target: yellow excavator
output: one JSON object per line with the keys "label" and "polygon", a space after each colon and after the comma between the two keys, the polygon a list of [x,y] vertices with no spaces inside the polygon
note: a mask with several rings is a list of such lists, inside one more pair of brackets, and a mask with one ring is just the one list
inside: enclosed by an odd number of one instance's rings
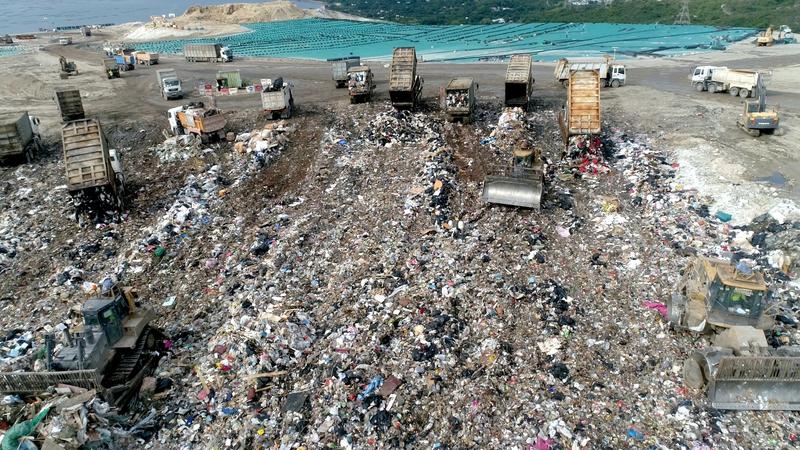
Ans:
{"label": "yellow excavator", "polygon": [[780,116],[777,108],[771,107],[768,108],[766,104],[766,88],[763,79],[763,75],[759,73],[757,76],[757,81],[754,94],[757,98],[756,100],[749,100],[744,102],[744,113],[738,117],[737,125],[743,130],[753,137],[758,137],[763,133],[776,135],[780,136],[784,134],[784,130],[780,126]]}
{"label": "yellow excavator", "polygon": [[773,28],[770,26],[763,32],[758,35],[756,42],[757,46],[772,46],[774,43]]}
{"label": "yellow excavator", "polygon": [[735,265],[726,260],[698,257],[686,267],[676,290],[667,303],[667,318],[672,328],[702,333],[713,333],[712,346],[692,352],[684,363],[683,374],[685,384],[692,389],[705,389],[714,408],[738,410],[800,410],[800,346],[769,347],[764,331],[773,326],[775,313],[763,274],[742,263]]}

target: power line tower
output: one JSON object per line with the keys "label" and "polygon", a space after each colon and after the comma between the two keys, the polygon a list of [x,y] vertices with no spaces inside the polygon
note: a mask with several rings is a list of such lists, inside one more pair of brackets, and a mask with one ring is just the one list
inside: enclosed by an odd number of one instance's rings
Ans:
{"label": "power line tower", "polygon": [[689,0],[683,0],[682,3],[681,9],[677,15],[674,21],[674,25],[687,25],[691,24],[691,21],[689,13]]}

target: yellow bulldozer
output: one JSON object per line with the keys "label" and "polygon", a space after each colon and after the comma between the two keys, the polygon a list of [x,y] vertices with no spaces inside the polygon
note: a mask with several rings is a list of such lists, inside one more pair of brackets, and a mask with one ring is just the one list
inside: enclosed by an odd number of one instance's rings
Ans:
{"label": "yellow bulldozer", "polygon": [[701,257],[693,260],[685,269],[676,291],[667,302],[667,317],[672,327],[699,333],[714,333],[712,346],[692,352],[683,364],[684,384],[693,389],[706,389],[713,408],[739,410],[800,410],[800,346],[769,347],[763,330],[770,328],[774,325],[771,295],[762,274],[741,263],[734,265],[725,260]]}

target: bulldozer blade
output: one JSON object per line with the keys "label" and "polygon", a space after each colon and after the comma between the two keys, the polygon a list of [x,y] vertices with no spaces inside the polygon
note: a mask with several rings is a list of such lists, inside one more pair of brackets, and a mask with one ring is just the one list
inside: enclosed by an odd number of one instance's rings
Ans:
{"label": "bulldozer blade", "polygon": [[[708,395],[713,407],[718,409],[735,410],[800,410],[800,358],[796,356],[779,356],[775,355],[759,356],[736,356],[730,355],[721,357],[716,364],[716,370],[711,371],[708,386]],[[706,358],[706,363],[714,363]]]}
{"label": "bulldozer blade", "polygon": [[487,176],[484,182],[484,186],[482,197],[485,202],[505,205],[540,209],[542,190],[542,181],[534,178],[524,178],[493,176]]}

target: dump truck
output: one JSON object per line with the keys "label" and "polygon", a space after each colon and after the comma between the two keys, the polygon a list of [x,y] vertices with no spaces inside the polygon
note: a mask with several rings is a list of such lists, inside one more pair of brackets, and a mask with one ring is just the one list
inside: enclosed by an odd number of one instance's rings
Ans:
{"label": "dump truck", "polygon": [[95,390],[109,403],[124,410],[130,401],[138,392],[143,378],[153,371],[164,351],[164,335],[149,324],[157,317],[151,308],[137,305],[137,293],[132,289],[114,285],[108,291],[95,293],[82,304],[81,311],[83,324],[72,330],[63,323],[55,328],[61,332],[61,342],[57,342],[55,333],[44,334],[45,372],[0,372],[0,394],[37,395],[46,392],[49,388],[62,384]]}
{"label": "dump truck", "polygon": [[498,122],[502,127],[498,126],[492,134],[495,139],[493,144],[499,149],[508,153],[510,165],[492,169],[492,174],[485,177],[482,195],[483,202],[519,207],[539,209],[544,185],[544,166],[540,151],[529,141],[531,134],[526,128],[524,122],[524,113],[521,107],[505,108]]}
{"label": "dump truck", "polygon": [[136,59],[133,54],[118,54],[114,55],[114,59],[117,65],[122,72],[133,70],[135,69]]}
{"label": "dump truck", "polygon": [[229,62],[233,60],[233,53],[229,47],[218,44],[189,44],[184,46],[184,55],[187,62]]}
{"label": "dump truck", "polygon": [[60,79],[66,79],[70,76],[76,75],[78,74],[78,70],[75,62],[69,61],[63,56],[59,56],[60,72]]}
{"label": "dump truck", "polygon": [[751,70],[729,69],[727,67],[705,66],[699,66],[695,68],[691,78],[693,85],[698,92],[707,91],[712,93],[723,92],[728,92],[733,96],[738,96],[742,98],[747,98],[752,96],[756,88],[759,76],[759,72]]}
{"label": "dump truck", "polygon": [[77,89],[57,89],[55,92],[54,99],[57,105],[62,122],[63,123],[69,122],[75,120],[80,120],[85,118],[85,114],[82,102],[80,91]]}
{"label": "dump truck", "polygon": [[90,211],[101,212],[109,207],[121,210],[124,206],[125,183],[121,160],[116,152],[109,148],[99,121],[95,119],[83,119],[69,122],[62,126],[62,143],[66,172],[67,188],[73,200],[76,221],[84,213]]}
{"label": "dump truck", "polygon": [[24,157],[27,162],[31,162],[37,152],[41,150],[38,128],[39,121],[38,118],[31,116],[26,112],[20,113],[12,113],[0,115],[0,160],[7,161]]}
{"label": "dump truck", "polygon": [[360,57],[350,57],[330,59],[331,63],[332,78],[336,85],[336,88],[344,88],[349,80],[348,76],[349,70],[353,67],[360,66]]}
{"label": "dump truck", "polygon": [[161,97],[168,100],[182,98],[184,94],[183,93],[180,79],[177,76],[175,69],[162,69],[156,71],[156,75]]}
{"label": "dump truck", "polygon": [[771,310],[771,295],[762,273],[741,262],[735,265],[729,261],[715,258],[697,257],[687,265],[675,291],[667,301],[667,319],[673,328],[699,333],[715,333],[712,346],[692,352],[684,362],[683,373],[685,385],[694,389],[705,389],[713,407],[719,409],[746,410],[800,410],[800,346],[773,348],[768,345],[764,330],[773,327],[775,311]]}
{"label": "dump truck", "polygon": [[175,135],[183,135],[190,134],[199,137],[204,144],[212,140],[220,140],[224,138],[225,134],[224,129],[227,124],[226,120],[219,110],[212,108],[206,108],[202,102],[195,102],[173,108],[168,110],[168,117],[171,129]]}
{"label": "dump truck", "polygon": [[767,107],[766,102],[766,88],[763,80],[763,76],[759,75],[756,87],[755,94],[758,100],[746,100],[744,103],[744,112],[737,118],[737,125],[743,130],[753,137],[758,137],[763,133],[779,135],[783,135],[784,131],[780,126],[780,117],[778,109],[774,107]]}
{"label": "dump truck", "polygon": [[532,57],[528,54],[519,54],[517,55],[512,55],[508,64],[505,79],[505,98],[504,105],[507,107],[520,107],[527,110],[531,98],[533,85],[535,81],[532,75]]}
{"label": "dump truck", "polygon": [[351,104],[370,101],[375,85],[371,69],[367,66],[356,66],[348,69],[348,78],[347,85]]}
{"label": "dump truck", "polygon": [[472,78],[453,78],[447,85],[444,90],[444,108],[449,121],[455,121],[459,120],[467,124],[472,121],[475,108],[477,85]]}
{"label": "dump truck", "polygon": [[601,118],[600,95],[601,83],[598,72],[594,70],[579,70],[571,72],[568,87],[568,95],[567,102],[559,115],[559,123],[564,143],[568,145],[570,136],[583,135],[595,135],[601,133]]}
{"label": "dump truck", "polygon": [[108,79],[120,78],[120,69],[115,59],[111,58],[105,58],[103,61],[103,65]]}
{"label": "dump truck", "polygon": [[389,82],[389,92],[392,105],[397,109],[415,109],[419,103],[424,81],[417,73],[417,61],[415,48],[411,47],[402,47],[393,49],[393,55],[390,67]]}
{"label": "dump truck", "polygon": [[281,118],[286,119],[290,118],[294,110],[293,89],[293,85],[289,82],[285,82],[282,77],[272,79],[267,79],[262,81],[262,92],[261,94],[262,108],[267,117],[273,119]]}
{"label": "dump truck", "polygon": [[136,63],[140,65],[144,65],[148,66],[158,64],[159,62],[159,53],[154,53],[142,51],[138,51],[133,53]]}
{"label": "dump truck", "polygon": [[594,58],[563,58],[558,61],[555,68],[554,73],[555,80],[560,83],[565,88],[568,86],[570,73],[577,70],[597,70],[603,87],[619,87],[626,84],[626,67],[622,64],[616,63],[612,57],[608,56]]}

